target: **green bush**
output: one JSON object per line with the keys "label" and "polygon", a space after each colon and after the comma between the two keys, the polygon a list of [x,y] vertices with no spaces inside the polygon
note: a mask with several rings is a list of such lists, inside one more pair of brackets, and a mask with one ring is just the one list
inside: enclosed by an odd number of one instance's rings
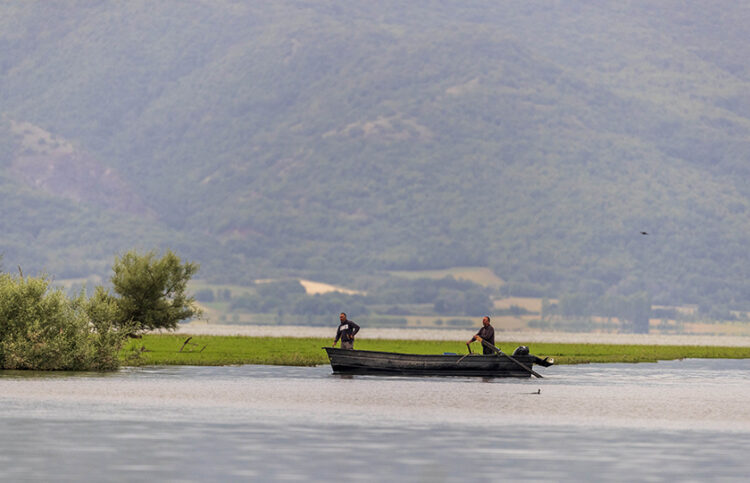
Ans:
{"label": "green bush", "polygon": [[113,324],[117,313],[116,303],[103,289],[98,288],[93,296],[87,300],[83,292],[69,299],[60,289],[50,290],[48,279],[0,274],[0,369],[61,370],[114,370],[119,366],[118,352],[122,346],[125,332],[116,330]]}
{"label": "green bush", "polygon": [[103,290],[100,294],[101,303],[116,304],[118,311],[118,326],[131,327],[132,332],[161,328],[166,329],[175,329],[179,321],[201,316],[201,311],[195,304],[195,299],[186,294],[187,283],[198,269],[198,265],[190,262],[182,263],[179,257],[169,250],[160,259],[154,250],[142,255],[132,250],[115,259],[111,280],[116,297],[112,300]]}

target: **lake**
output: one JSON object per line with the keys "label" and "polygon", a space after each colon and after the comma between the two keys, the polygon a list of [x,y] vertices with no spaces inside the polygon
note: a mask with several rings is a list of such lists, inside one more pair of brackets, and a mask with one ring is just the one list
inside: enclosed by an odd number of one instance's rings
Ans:
{"label": "lake", "polygon": [[470,481],[492,479],[531,481],[676,481],[744,481],[750,470],[750,360],[684,360],[644,364],[598,364],[539,368],[545,379],[416,378],[332,375],[329,365],[310,368],[264,366],[127,368],[112,374],[59,374],[0,371],[0,481],[262,481],[348,480],[363,481]]}

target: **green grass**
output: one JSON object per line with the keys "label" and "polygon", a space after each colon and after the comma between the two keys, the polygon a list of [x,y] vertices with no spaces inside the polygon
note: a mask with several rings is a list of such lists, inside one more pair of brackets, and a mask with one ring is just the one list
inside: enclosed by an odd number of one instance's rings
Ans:
{"label": "green grass", "polygon": [[[251,364],[309,366],[329,363],[322,347],[331,345],[332,339],[229,336],[195,336],[184,346],[187,335],[144,335],[142,339],[131,340],[121,353],[123,365],[218,365]],[[518,345],[528,345],[534,355],[554,358],[557,364],[604,363],[621,362],[649,362],[687,358],[750,358],[750,347],[677,346],[537,343],[499,342],[498,346],[509,354]],[[445,352],[466,353],[465,341],[374,340],[357,340],[356,349],[407,353],[438,354]],[[479,350],[478,344],[474,344],[473,350]]]}

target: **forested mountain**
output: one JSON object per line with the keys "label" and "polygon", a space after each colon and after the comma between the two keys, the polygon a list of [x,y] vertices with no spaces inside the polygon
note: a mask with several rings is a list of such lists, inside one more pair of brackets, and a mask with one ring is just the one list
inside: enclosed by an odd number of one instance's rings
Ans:
{"label": "forested mountain", "polygon": [[170,248],[201,265],[201,276],[236,282],[279,273],[312,273],[341,282],[357,273],[472,265],[491,267],[513,293],[556,296],[563,293],[616,294],[647,292],[655,303],[698,303],[750,308],[750,64],[750,9],[741,2],[624,1],[368,1],[282,0],[272,1],[121,1],[7,2],[0,4],[0,246],[5,270],[21,264],[26,271],[45,270],[62,278],[106,272],[115,254],[131,248]]}

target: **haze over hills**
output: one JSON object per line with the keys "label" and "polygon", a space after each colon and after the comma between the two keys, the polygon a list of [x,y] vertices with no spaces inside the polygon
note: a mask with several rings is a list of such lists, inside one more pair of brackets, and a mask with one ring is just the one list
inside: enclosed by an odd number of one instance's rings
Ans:
{"label": "haze over hills", "polygon": [[475,266],[491,267],[513,293],[556,296],[563,293],[626,294],[646,291],[656,304],[698,303],[750,309],[750,183],[750,47],[750,9],[739,2],[524,2],[333,2],[326,1],[216,2],[29,2],[0,4],[0,238],[4,269],[22,265],[26,271],[44,270],[63,278],[106,272],[115,254],[131,248],[170,248],[201,265],[202,276],[230,283],[291,272],[341,284],[364,272]]}

